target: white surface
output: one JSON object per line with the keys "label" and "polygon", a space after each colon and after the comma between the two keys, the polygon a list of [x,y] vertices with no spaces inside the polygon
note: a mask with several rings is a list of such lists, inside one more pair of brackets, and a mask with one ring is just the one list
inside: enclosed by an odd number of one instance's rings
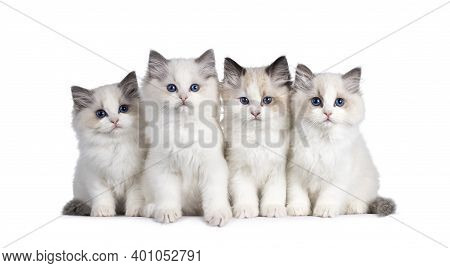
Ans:
{"label": "white surface", "polygon": [[[223,57],[230,56],[244,65],[266,65],[282,54],[286,54],[293,70],[298,62],[305,63],[315,71],[321,71],[438,6],[445,1],[378,1],[370,3],[360,1],[298,2],[278,1],[262,4],[257,1],[229,1],[223,3],[180,1],[137,2],[79,1],[6,1],[15,7],[128,70],[135,69],[140,76],[144,75],[150,47],[169,57],[196,56],[208,48],[215,48],[220,75]],[[1,75],[0,158],[0,241],[3,246],[58,216],[62,207],[72,196],[71,181],[77,153],[75,136],[70,126],[71,104],[70,85],[92,87],[118,81],[125,75],[125,71],[73,44],[0,3],[0,71]],[[223,229],[208,227],[200,218],[185,218],[176,224],[163,226],[148,219],[103,219],[62,217],[1,251],[68,250],[115,251],[128,256],[133,249],[202,249],[202,266],[256,265],[279,266],[316,266],[345,265],[351,267],[408,266],[449,267],[448,250],[392,219],[365,215],[339,217],[334,219],[300,218],[234,220]],[[367,116],[362,129],[381,174],[381,194],[395,198],[399,212],[395,217],[446,245],[450,245],[449,218],[450,205],[449,188],[450,127],[448,122],[450,89],[448,70],[450,36],[449,27],[450,9],[448,5],[331,69],[336,72],[344,72],[357,65],[363,68],[362,90],[365,94]],[[8,263],[6,267],[21,266],[28,263]],[[99,264],[123,266],[126,262]],[[71,267],[80,263],[62,263]]]}

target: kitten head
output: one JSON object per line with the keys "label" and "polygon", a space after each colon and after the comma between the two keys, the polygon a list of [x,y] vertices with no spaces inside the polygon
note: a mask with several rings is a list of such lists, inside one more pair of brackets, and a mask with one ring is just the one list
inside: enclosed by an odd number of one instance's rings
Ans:
{"label": "kitten head", "polygon": [[337,127],[349,127],[358,125],[364,118],[365,109],[363,100],[361,96],[360,88],[361,68],[355,68],[344,74],[336,74],[326,73],[314,74],[306,65],[298,64],[296,71],[296,75],[293,87],[293,92],[291,102],[291,107],[294,113],[294,117],[300,117],[312,126],[325,129],[329,129]]}
{"label": "kitten head", "polygon": [[130,72],[120,83],[102,86],[95,89],[91,90],[76,86],[71,87],[74,105],[73,116],[73,126],[77,133],[83,133],[93,135],[106,135],[115,136],[135,130],[137,125],[139,96],[137,80],[135,72]]}
{"label": "kitten head", "polygon": [[215,59],[214,52],[211,48],[197,58],[183,59],[167,59],[153,49],[150,53],[147,73],[144,80],[143,95],[148,96],[148,100],[155,101],[158,105],[163,107],[172,111],[186,111],[194,109],[206,101],[210,101],[216,106],[218,102],[218,92],[217,88],[218,84],[215,66]]}
{"label": "kitten head", "polygon": [[290,77],[289,68],[286,58],[283,56],[276,59],[270,66],[255,68],[246,68],[242,67],[232,59],[226,58],[224,64],[224,77],[222,93],[225,107],[225,114],[226,120],[231,120],[236,123],[243,124],[268,124],[272,126],[279,126],[287,121],[288,115],[288,104]]}

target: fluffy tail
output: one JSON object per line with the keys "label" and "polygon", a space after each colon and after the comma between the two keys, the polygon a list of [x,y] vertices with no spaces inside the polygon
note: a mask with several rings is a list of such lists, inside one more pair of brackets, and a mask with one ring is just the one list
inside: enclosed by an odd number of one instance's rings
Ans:
{"label": "fluffy tail", "polygon": [[64,215],[83,216],[90,216],[91,210],[91,209],[86,203],[81,201],[77,199],[74,199],[70,201],[64,206],[62,213]]}
{"label": "fluffy tail", "polygon": [[369,213],[372,214],[376,214],[380,216],[387,216],[391,214],[395,213],[396,208],[396,204],[395,203],[392,199],[388,198],[381,197],[377,197],[369,206]]}

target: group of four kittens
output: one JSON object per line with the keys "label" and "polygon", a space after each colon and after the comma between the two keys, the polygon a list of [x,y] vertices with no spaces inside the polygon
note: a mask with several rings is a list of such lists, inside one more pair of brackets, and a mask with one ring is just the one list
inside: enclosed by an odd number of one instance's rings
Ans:
{"label": "group of four kittens", "polygon": [[268,66],[256,68],[244,68],[230,58],[225,58],[223,82],[218,81],[213,50],[208,50],[199,57],[191,59],[167,59],[155,51],[150,52],[147,72],[140,88],[134,71],[120,82],[90,90],[75,86],[71,88],[74,103],[73,126],[78,138],[80,152],[73,185],[74,197],[63,209],[64,215],[113,216],[117,214],[151,217],[160,222],[174,222],[183,215],[202,215],[209,224],[222,227],[234,214],[236,218],[296,216],[313,215],[323,217],[331,217],[342,214],[374,213],[385,215],[395,212],[395,205],[392,200],[378,197],[378,174],[359,130],[359,125],[364,117],[364,106],[360,90],[361,69],[356,68],[342,75],[326,73],[315,74],[304,65],[297,65],[295,78],[292,82],[286,57],[280,57]]}

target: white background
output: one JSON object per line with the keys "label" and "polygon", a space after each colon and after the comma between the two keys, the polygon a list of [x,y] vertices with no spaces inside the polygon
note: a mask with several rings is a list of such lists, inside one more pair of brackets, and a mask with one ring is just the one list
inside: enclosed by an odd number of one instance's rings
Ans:
{"label": "white background", "polygon": [[[70,86],[77,85],[89,88],[120,81],[128,71],[135,70],[142,77],[145,71],[150,47],[169,57],[194,57],[211,47],[215,49],[218,72],[222,77],[224,56],[229,56],[245,66],[267,65],[280,55],[286,55],[293,71],[297,62],[307,64],[315,73],[325,69],[439,6],[444,0],[416,1],[290,1],[277,0],[272,2],[227,0],[221,3],[210,1],[124,1],[118,4],[110,1],[19,1],[6,0],[8,4],[109,60],[105,60],[18,13],[0,2],[0,212],[0,246],[4,246],[60,215],[61,208],[72,196],[71,184],[77,153],[75,137],[70,125],[72,104]],[[449,70],[450,54],[450,8],[449,4],[330,69],[334,72],[344,72],[356,66],[363,66],[362,88],[366,100],[367,118],[361,127],[382,176],[380,194],[395,198],[399,212],[393,217],[379,218],[372,215],[346,216],[329,219],[309,217],[274,219],[233,220],[224,228],[208,227],[200,217],[184,218],[172,225],[157,224],[150,219],[117,217],[107,219],[72,217],[61,217],[5,248],[1,252],[45,250],[50,251],[72,250],[111,251],[130,256],[134,249],[202,249],[201,267],[260,265],[280,267],[343,266],[354,267],[407,266],[448,267],[450,238],[449,106],[450,88]],[[198,267],[199,263],[141,263],[141,265],[186,265]],[[130,259],[119,263],[100,263],[109,266],[135,264]],[[7,263],[5,267],[27,265],[23,263]],[[62,263],[77,268],[80,263]]]}

